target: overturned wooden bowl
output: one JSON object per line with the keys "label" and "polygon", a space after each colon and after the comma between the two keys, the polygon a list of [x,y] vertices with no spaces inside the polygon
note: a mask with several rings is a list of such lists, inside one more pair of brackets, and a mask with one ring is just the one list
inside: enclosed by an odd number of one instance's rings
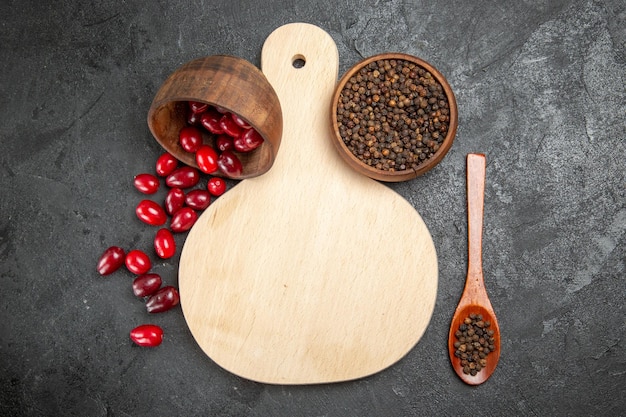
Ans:
{"label": "overturned wooden bowl", "polygon": [[[437,165],[449,151],[455,138],[458,122],[457,105],[452,89],[443,75],[429,63],[411,55],[399,53],[387,53],[373,56],[363,60],[352,67],[338,82],[332,99],[331,120],[334,133],[332,141],[344,161],[355,170],[378,181],[395,182],[410,180],[427,172]],[[438,95],[445,98],[442,106],[438,98],[434,104],[427,101]]]}
{"label": "overturned wooden bowl", "polygon": [[[193,60],[181,66],[164,81],[153,100],[147,118],[149,129],[157,141],[170,153],[185,164],[197,168],[194,154],[185,151],[179,144],[179,131],[188,124],[189,101],[201,102],[238,115],[260,134],[264,140],[261,146],[250,152],[236,153],[242,163],[243,169],[241,175],[234,177],[219,173],[215,174],[235,179],[243,179],[258,176],[268,171],[273,164],[281,142],[283,123],[281,106],[275,91],[264,75],[256,66],[241,58],[225,55],[214,55]],[[207,132],[203,139],[204,143],[215,146],[215,137]]]}

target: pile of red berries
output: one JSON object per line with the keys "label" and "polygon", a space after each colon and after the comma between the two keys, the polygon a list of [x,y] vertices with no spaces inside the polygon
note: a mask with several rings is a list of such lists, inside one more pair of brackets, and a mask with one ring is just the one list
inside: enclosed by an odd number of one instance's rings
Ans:
{"label": "pile of red berries", "polygon": [[[241,163],[232,151],[249,152],[257,148],[263,141],[260,135],[240,117],[205,104],[190,102],[189,125],[182,128],[179,137],[180,145],[185,151],[194,153],[199,169],[181,164],[174,156],[167,152],[160,155],[155,164],[155,173],[140,173],[134,177],[133,185],[143,195],[153,195],[160,189],[162,180],[169,189],[162,203],[148,198],[142,199],[134,209],[139,220],[150,226],[158,227],[153,242],[155,254],[162,259],[172,258],[176,253],[176,242],[173,234],[189,231],[198,218],[198,213],[209,207],[211,200],[220,196],[226,191],[227,185],[225,179],[214,175],[221,173],[229,177],[241,174]],[[168,311],[179,304],[179,295],[177,287],[164,285],[160,275],[152,272],[152,261],[147,253],[139,249],[126,250],[119,246],[111,246],[104,251],[97,263],[97,270],[100,275],[109,275],[125,265],[128,271],[137,276],[131,285],[134,295],[144,300],[148,314]],[[131,339],[140,346],[158,346],[163,341],[163,330],[155,324],[144,324],[129,331]],[[215,137],[215,142],[219,152],[203,142],[203,136],[196,124],[200,123]],[[197,188],[203,174],[210,174],[205,187]]]}
{"label": "pile of red berries", "polygon": [[[196,163],[202,172],[209,174],[213,174],[219,170],[227,176],[234,177],[240,176],[244,167],[234,151],[241,153],[251,152],[258,148],[264,141],[261,135],[243,119],[237,115],[219,107],[197,102],[189,102],[188,125],[181,130],[179,139],[181,147],[187,152],[195,154]],[[203,142],[202,129],[215,137],[215,148]]]}

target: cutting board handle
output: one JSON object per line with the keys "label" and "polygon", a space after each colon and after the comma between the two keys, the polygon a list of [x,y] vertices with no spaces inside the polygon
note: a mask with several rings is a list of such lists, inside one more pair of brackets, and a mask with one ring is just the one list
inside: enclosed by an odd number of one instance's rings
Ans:
{"label": "cutting board handle", "polygon": [[[273,171],[278,172],[286,170],[292,175],[300,175],[306,178],[312,175],[332,176],[332,171],[328,171],[326,163],[320,164],[319,158],[323,158],[337,169],[342,170],[347,169],[331,143],[332,127],[330,120],[331,98],[337,81],[339,60],[337,47],[331,36],[317,26],[304,23],[291,23],[278,28],[268,36],[263,46],[261,57],[262,70],[277,91],[290,91],[289,97],[281,97],[281,107],[293,117],[284,118],[283,136],[290,139],[283,142]],[[321,114],[315,110],[320,107],[329,110]],[[322,135],[326,140],[320,141],[311,139]],[[289,155],[290,160],[286,160],[279,155]]]}
{"label": "cutting board handle", "polygon": [[[272,75],[271,83],[279,88],[282,83],[294,84],[300,87],[307,87],[313,94],[322,87],[333,89],[337,80],[339,59],[338,52],[335,42],[328,33],[316,26],[304,23],[293,23],[279,27],[269,35],[263,45],[261,57],[261,65],[263,72]],[[319,83],[311,81],[319,79]]]}

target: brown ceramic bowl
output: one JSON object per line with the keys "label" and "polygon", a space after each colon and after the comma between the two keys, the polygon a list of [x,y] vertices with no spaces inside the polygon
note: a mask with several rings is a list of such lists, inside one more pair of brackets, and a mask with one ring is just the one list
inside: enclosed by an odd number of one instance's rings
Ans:
{"label": "brown ceramic bowl", "polygon": [[[277,94],[264,75],[256,66],[241,58],[224,55],[214,55],[193,60],[181,66],[165,80],[154,98],[148,113],[148,126],[156,140],[170,153],[185,164],[197,168],[194,154],[185,151],[179,144],[179,130],[187,125],[188,101],[202,102],[239,115],[263,137],[264,141],[260,147],[249,153],[236,153],[244,166],[240,176],[229,178],[240,179],[258,176],[268,171],[273,164],[280,145],[282,134],[282,112]],[[214,145],[215,137],[207,132],[203,139],[206,144]]]}
{"label": "brown ceramic bowl", "polygon": [[[429,63],[410,55],[399,53],[387,53],[370,57],[356,64],[342,77],[336,87],[332,100],[331,119],[334,132],[333,142],[341,157],[353,168],[357,171],[376,180],[388,182],[398,182],[412,179],[429,171],[440,162],[449,150],[454,140],[458,123],[458,117],[456,101],[453,93],[445,77]],[[403,168],[386,169],[382,167],[376,167],[374,162],[366,163],[368,155],[357,157],[358,150],[353,145],[354,151],[350,149],[342,137],[342,131],[347,137],[346,129],[353,129],[354,125],[344,126],[341,119],[346,122],[346,118],[338,116],[338,108],[345,109],[349,104],[343,104],[344,96],[343,92],[347,83],[353,83],[353,77],[358,77],[361,69],[367,69],[371,63],[373,67],[378,61],[390,61],[397,60],[411,63],[427,72],[430,76],[423,74],[415,77],[426,77],[426,82],[431,82],[433,78],[441,87],[447,101],[447,108],[443,123],[436,119],[438,129],[444,129],[440,126],[447,123],[447,130],[437,130],[438,139],[433,139],[430,132],[424,134],[425,144],[433,140],[432,146],[434,150],[427,159],[406,163]],[[393,108],[390,104],[391,97],[384,97],[384,92],[380,91],[380,84],[374,84],[373,89],[378,88],[376,105],[378,109],[385,110],[390,116],[395,111],[400,115],[416,114],[419,104],[420,97],[415,91],[407,90],[412,92],[401,100],[396,96]],[[365,87],[364,91],[359,91],[359,96],[366,100],[374,98],[372,90]],[[423,140],[418,128],[414,129],[404,125],[403,130],[409,129],[415,131],[413,140]],[[384,134],[378,130],[366,132],[366,133],[383,135],[375,141],[383,141],[382,136],[389,136],[389,129]],[[412,69],[408,74],[397,74],[414,80],[413,84],[418,84],[411,73]],[[432,122],[434,116],[422,115],[421,118]],[[398,127],[388,127],[392,131],[397,129],[400,138],[404,137]],[[370,149],[372,135],[362,141],[371,141],[364,148]],[[382,74],[379,82],[384,82],[384,78],[389,72]],[[366,127],[362,117],[358,126]],[[411,153],[416,156],[426,148]],[[398,103],[402,100],[402,109]],[[379,130],[379,126],[370,128]],[[360,132],[359,137],[364,138]]]}

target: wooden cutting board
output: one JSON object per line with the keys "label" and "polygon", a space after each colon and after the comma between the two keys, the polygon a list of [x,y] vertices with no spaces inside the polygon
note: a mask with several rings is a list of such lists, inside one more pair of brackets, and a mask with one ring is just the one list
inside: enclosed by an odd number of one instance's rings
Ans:
{"label": "wooden cutting board", "polygon": [[[389,367],[408,353],[421,338],[430,320],[435,304],[438,274],[436,251],[428,230],[419,214],[406,200],[386,186],[352,171],[339,157],[331,142],[330,102],[338,74],[338,51],[332,38],[319,27],[295,22],[278,28],[267,38],[262,50],[262,69],[278,94],[283,111],[283,139],[275,164],[268,173],[256,178],[243,180],[221,197],[204,212],[188,235],[181,255],[179,281],[182,310],[188,325],[198,344],[211,359],[230,372],[253,381],[276,384],[306,384],[338,382],[367,376]],[[291,64],[300,58],[306,63],[300,69]]]}

